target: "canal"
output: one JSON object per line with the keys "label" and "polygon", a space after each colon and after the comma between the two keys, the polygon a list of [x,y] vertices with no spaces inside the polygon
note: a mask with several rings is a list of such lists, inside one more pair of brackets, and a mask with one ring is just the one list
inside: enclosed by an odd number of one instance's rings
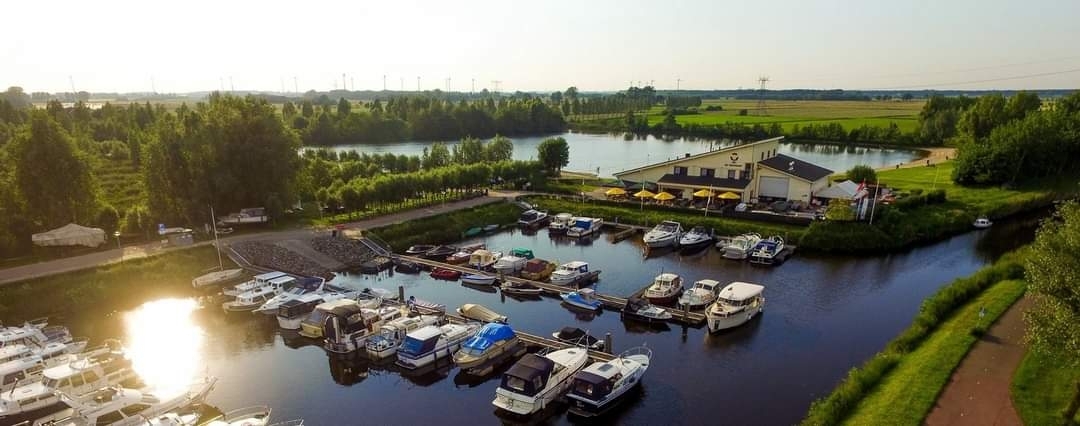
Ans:
{"label": "canal", "polygon": [[[626,296],[643,286],[660,272],[677,272],[689,283],[704,278],[765,284],[767,305],[765,314],[732,331],[716,334],[672,324],[658,327],[623,323],[615,311],[595,315],[573,312],[551,298],[522,301],[421,275],[343,275],[337,281],[355,287],[405,287],[407,294],[445,304],[452,309],[464,303],[479,303],[509,316],[510,324],[518,330],[545,336],[564,326],[578,326],[600,336],[611,332],[617,351],[646,343],[655,354],[640,393],[605,420],[614,424],[790,424],[798,422],[812,400],[826,394],[852,367],[860,364],[908,325],[923,299],[954,278],[967,276],[1010,249],[1031,240],[1037,216],[997,224],[992,230],[972,232],[900,253],[875,257],[828,256],[799,253],[781,266],[766,269],[723,259],[712,249],[688,257],[674,253],[644,258],[639,240],[610,243],[604,235],[588,243],[549,238],[545,230],[530,236],[514,230],[477,239],[492,248],[529,247],[541,258],[560,261],[584,260],[602,271],[598,291]],[[139,371],[156,375],[156,381],[175,384],[205,372],[221,378],[207,402],[224,410],[259,404],[272,405],[276,421],[303,417],[309,425],[378,424],[498,424],[491,404],[499,376],[477,381],[448,368],[413,377],[360,361],[342,361],[329,357],[317,343],[279,330],[273,318],[243,314],[226,315],[214,304],[197,307],[193,299],[150,302],[135,310],[88,319],[74,311],[68,318],[73,332],[97,341],[120,336],[133,351]],[[543,422],[563,425],[572,421],[557,411]]]}

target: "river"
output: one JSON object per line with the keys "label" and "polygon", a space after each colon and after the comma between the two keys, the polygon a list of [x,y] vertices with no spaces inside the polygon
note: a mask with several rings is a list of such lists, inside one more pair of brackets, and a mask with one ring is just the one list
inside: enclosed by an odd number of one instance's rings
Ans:
{"label": "river", "polygon": [[[621,135],[573,133],[569,132],[562,134],[513,138],[515,160],[530,160],[536,158],[538,145],[546,138],[560,136],[566,139],[570,148],[570,158],[567,170],[596,173],[602,177],[609,177],[615,172],[638,166],[666,160],[689,154],[697,154],[716,147],[729,145],[734,142],[684,138],[662,139],[651,136],[625,137]],[[837,171],[844,171],[855,165],[865,164],[876,168],[904,163],[921,157],[921,152],[914,150],[838,145],[800,142],[780,144],[779,152]],[[368,153],[387,153],[411,155],[419,155],[435,142],[413,141],[372,144],[338,145],[330,148],[338,151],[355,150]]]}
{"label": "river", "polygon": [[[616,311],[593,315],[572,312],[553,299],[521,301],[421,275],[340,276],[337,281],[354,287],[405,287],[407,294],[457,307],[464,303],[480,303],[509,316],[512,327],[543,336],[570,324],[600,335],[611,332],[617,351],[646,343],[655,353],[640,393],[604,421],[610,424],[753,424],[784,425],[798,422],[812,401],[830,391],[849,369],[863,362],[908,325],[923,299],[955,278],[967,276],[1005,252],[1031,240],[1037,216],[999,222],[991,230],[969,233],[899,253],[873,257],[826,256],[800,253],[775,269],[723,260],[714,249],[686,257],[673,253],[644,259],[640,241],[609,242],[604,236],[585,244],[547,237],[546,230],[530,236],[514,230],[477,239],[494,248],[530,247],[538,257],[559,261],[584,260],[603,272],[597,289],[602,292],[628,296],[662,271],[680,273],[688,283],[704,278],[765,284],[768,307],[763,315],[727,333],[709,334],[706,330],[670,325],[653,327],[621,322]],[[196,309],[195,303],[173,300],[148,304],[132,312],[119,312],[68,324],[76,335],[89,336],[93,341],[120,336],[136,350],[137,364],[175,382],[179,376],[208,372],[221,379],[207,402],[226,410],[260,404],[273,406],[275,421],[304,417],[307,425],[382,424],[498,424],[491,402],[499,377],[477,382],[449,368],[414,378],[360,361],[342,362],[328,356],[317,343],[278,329],[274,318],[244,314],[227,315],[211,303]],[[545,422],[563,425],[571,420],[558,411]],[[72,311],[69,320],[87,317]]]}

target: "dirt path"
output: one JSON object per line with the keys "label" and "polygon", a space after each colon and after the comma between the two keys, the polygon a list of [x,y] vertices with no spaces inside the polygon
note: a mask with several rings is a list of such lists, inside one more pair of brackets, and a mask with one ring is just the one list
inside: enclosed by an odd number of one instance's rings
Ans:
{"label": "dirt path", "polygon": [[929,164],[938,164],[956,158],[956,148],[946,147],[933,147],[929,148],[918,148],[921,150],[927,151],[930,153],[925,157],[897,165],[879,167],[877,170],[887,170],[899,168],[926,167]]}
{"label": "dirt path", "polygon": [[1031,304],[1031,299],[1024,297],[1010,307],[973,347],[955,371],[925,421],[926,425],[977,425],[981,426],[1002,425],[1023,425],[1011,401],[1010,388],[1012,377],[1027,349],[1023,341],[1025,329],[1023,314]]}

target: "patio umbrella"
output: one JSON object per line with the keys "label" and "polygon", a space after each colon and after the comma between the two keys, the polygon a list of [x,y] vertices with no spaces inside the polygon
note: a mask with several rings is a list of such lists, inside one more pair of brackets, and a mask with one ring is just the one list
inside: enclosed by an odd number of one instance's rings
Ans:
{"label": "patio umbrella", "polygon": [[653,198],[659,201],[667,201],[672,200],[676,198],[675,196],[669,193],[665,192],[661,192],[657,194],[653,197]]}
{"label": "patio umbrella", "polygon": [[638,198],[650,198],[655,196],[656,194],[653,193],[647,190],[642,190],[632,195]]}
{"label": "patio umbrella", "polygon": [[698,197],[709,197],[713,195],[711,190],[706,189],[702,189],[693,193],[693,196]]}
{"label": "patio umbrella", "polygon": [[739,199],[742,197],[732,192],[726,192],[721,194],[718,197],[722,199],[733,200]]}
{"label": "patio umbrella", "polygon": [[627,194],[625,193],[627,192],[623,189],[619,188],[611,188],[604,193],[608,196],[619,196]]}

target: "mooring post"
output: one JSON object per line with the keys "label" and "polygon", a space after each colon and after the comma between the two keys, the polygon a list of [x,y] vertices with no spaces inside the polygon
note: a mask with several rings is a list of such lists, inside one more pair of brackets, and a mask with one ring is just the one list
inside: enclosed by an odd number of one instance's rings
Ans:
{"label": "mooring post", "polygon": [[613,346],[612,335],[609,331],[605,336],[605,352],[609,354],[613,354]]}
{"label": "mooring post", "polygon": [[406,301],[404,287],[399,285],[398,290],[399,302],[400,300],[403,304]]}

